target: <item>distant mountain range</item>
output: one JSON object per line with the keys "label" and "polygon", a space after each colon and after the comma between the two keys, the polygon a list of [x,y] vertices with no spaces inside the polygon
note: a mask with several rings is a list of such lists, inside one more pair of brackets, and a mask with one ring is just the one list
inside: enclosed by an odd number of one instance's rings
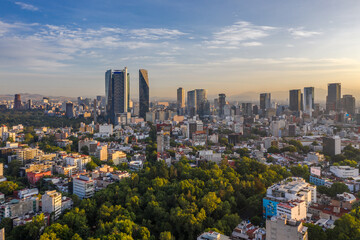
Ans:
{"label": "distant mountain range", "polygon": [[[259,96],[260,92],[249,91],[233,95],[227,95],[227,100],[232,102],[236,101],[241,102],[248,102],[259,103]],[[34,101],[38,101],[43,99],[43,97],[49,97],[51,101],[77,101],[77,97],[53,96],[46,96],[39,94],[24,93],[20,93],[22,101],[30,99]],[[271,91],[272,101],[276,101],[280,103],[288,103],[289,95],[289,91]],[[322,104],[326,103],[327,90],[320,88],[315,88],[315,102]],[[342,95],[350,94],[354,96],[359,104],[360,98],[360,90],[348,89],[342,88]],[[174,92],[174,97],[159,97],[155,96],[151,97],[151,101],[176,101],[176,92]],[[14,100],[14,94],[4,94],[0,96],[0,101],[5,100]],[[210,94],[212,95],[208,95],[208,99],[211,101],[216,98],[218,98],[218,95]],[[133,101],[137,102],[137,95],[133,100]]]}
{"label": "distant mountain range", "polygon": [[[46,96],[38,94],[22,93],[20,93],[22,102],[23,101],[27,101],[25,100],[31,99],[34,101],[39,101],[43,99],[43,97],[47,97],[52,101],[73,101],[77,99],[77,98],[72,97],[58,96]],[[0,95],[0,101],[4,101],[4,100],[8,101],[10,100],[14,100],[14,94],[2,94],[4,95]]]}

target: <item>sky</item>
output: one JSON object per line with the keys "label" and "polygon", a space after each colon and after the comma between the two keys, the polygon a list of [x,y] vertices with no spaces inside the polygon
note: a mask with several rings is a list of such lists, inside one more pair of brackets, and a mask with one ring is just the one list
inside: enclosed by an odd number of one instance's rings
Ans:
{"label": "sky", "polygon": [[106,69],[123,69],[126,65],[130,73],[132,99],[138,99],[138,69],[145,68],[149,71],[150,92],[151,98],[175,98],[177,88],[182,86],[186,90],[205,88],[211,97],[223,92],[229,96],[249,92],[253,93],[284,91],[311,86],[325,90],[329,82],[341,82],[344,90],[360,96],[360,1],[356,0],[207,0],[75,0],[0,0],[0,94],[35,93],[52,96],[67,96],[71,97],[104,95],[105,83],[104,77]]}

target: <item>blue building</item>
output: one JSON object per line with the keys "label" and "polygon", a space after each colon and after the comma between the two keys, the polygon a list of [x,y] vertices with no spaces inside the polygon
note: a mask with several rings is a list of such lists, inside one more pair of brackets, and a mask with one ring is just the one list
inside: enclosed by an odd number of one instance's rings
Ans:
{"label": "blue building", "polygon": [[263,217],[266,219],[277,215],[277,206],[279,203],[279,202],[265,198],[263,198]]}
{"label": "blue building", "polygon": [[323,179],[320,177],[312,175],[310,175],[310,177],[309,182],[317,186],[324,186],[325,184],[325,179]]}

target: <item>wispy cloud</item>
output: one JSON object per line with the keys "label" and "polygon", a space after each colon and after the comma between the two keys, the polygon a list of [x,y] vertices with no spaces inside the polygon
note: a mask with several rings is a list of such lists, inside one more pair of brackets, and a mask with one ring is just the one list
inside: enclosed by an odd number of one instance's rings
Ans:
{"label": "wispy cloud", "polygon": [[261,26],[255,25],[249,22],[243,21],[238,21],[232,25],[224,28],[219,31],[214,33],[212,40],[205,41],[209,48],[238,48],[242,46],[259,46],[263,43],[252,41],[264,38],[270,35],[271,32],[277,28],[269,26]]}
{"label": "wispy cloud", "polygon": [[242,46],[249,47],[261,46],[264,45],[260,42],[246,42],[242,44]]}
{"label": "wispy cloud", "polygon": [[39,9],[39,8],[33,5],[22,2],[15,2],[15,4],[21,7],[21,9],[32,11],[38,11]]}
{"label": "wispy cloud", "polygon": [[307,38],[319,35],[323,34],[321,33],[323,32],[315,31],[310,31],[304,30],[303,26],[298,28],[291,28],[288,30],[293,37],[296,38]]}
{"label": "wispy cloud", "polygon": [[155,28],[131,29],[113,28],[105,27],[96,29],[50,25],[29,24],[19,23],[9,23],[0,21],[0,60],[0,64],[2,67],[18,65],[16,62],[26,68],[37,69],[57,68],[66,66],[82,58],[93,58],[102,61],[99,57],[108,55],[113,57],[114,53],[121,49],[122,55],[127,51],[133,51],[140,48],[154,49],[154,51],[166,51],[177,46],[173,44],[171,47],[169,41],[175,40],[185,34],[177,29]]}

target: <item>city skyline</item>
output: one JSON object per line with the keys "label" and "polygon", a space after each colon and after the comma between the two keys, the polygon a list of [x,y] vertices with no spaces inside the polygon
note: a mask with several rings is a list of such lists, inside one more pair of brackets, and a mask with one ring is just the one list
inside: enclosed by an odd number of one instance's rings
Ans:
{"label": "city skyline", "polygon": [[[339,2],[335,1],[290,1],[285,4],[281,1],[268,2],[264,1],[225,1],[220,5],[214,1],[207,1],[207,12],[203,13],[203,4],[186,1],[180,4],[162,0],[149,2],[143,1],[135,3],[108,1],[102,3],[77,1],[59,5],[49,1],[25,2],[9,1],[0,2],[0,52],[0,80],[5,87],[1,88],[0,94],[26,92],[55,95],[78,96],[78,89],[82,89],[82,96],[94,96],[103,93],[103,69],[116,69],[122,66],[128,66],[130,75],[137,76],[137,69],[144,68],[151,72],[152,80],[152,96],[163,97],[171,97],[169,89],[177,89],[180,85],[185,89],[207,88],[209,95],[217,95],[219,91],[231,96],[245,91],[268,92],[301,88],[305,86],[323,87],[330,82],[341,82],[343,87],[359,91],[360,84],[357,80],[360,76],[360,49],[357,45],[360,35],[354,30],[360,23],[360,3],[356,1]],[[131,96],[137,96],[137,80],[133,79]],[[120,9],[117,14],[106,14],[109,7]],[[221,79],[221,89],[219,89],[219,79]],[[268,11],[269,8],[277,11]]]}

